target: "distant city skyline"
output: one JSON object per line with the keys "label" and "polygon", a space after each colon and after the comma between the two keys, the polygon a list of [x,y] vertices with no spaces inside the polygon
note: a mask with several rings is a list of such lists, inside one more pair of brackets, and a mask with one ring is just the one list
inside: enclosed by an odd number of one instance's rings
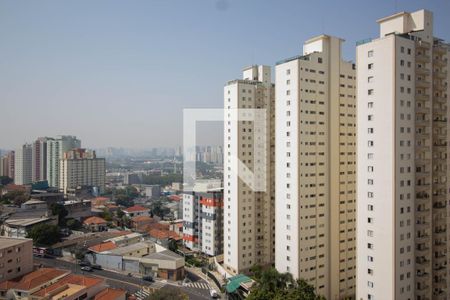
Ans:
{"label": "distant city skyline", "polygon": [[[230,78],[238,78],[243,65],[264,64],[272,66],[280,59],[300,54],[302,41],[319,34],[326,33],[346,39],[343,49],[344,59],[355,60],[355,41],[378,36],[378,30],[372,21],[399,11],[413,11],[424,8],[433,11],[437,36],[450,41],[449,1],[405,1],[367,2],[354,0],[345,2],[323,1],[309,2],[307,8],[301,1],[229,1],[225,0],[173,1],[76,1],[68,2],[44,0],[32,2],[4,1],[0,2],[0,69],[1,128],[0,149],[14,149],[41,136],[75,135],[83,139],[83,145],[87,148],[118,147],[137,149],[165,146],[175,147],[182,144],[182,108],[222,108],[224,82]],[[223,124],[206,122],[198,127],[198,144],[222,144]]]}

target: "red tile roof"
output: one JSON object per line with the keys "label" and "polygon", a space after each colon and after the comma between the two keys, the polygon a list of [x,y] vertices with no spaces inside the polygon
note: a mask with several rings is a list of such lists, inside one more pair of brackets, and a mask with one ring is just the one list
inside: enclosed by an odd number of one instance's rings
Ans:
{"label": "red tile roof", "polygon": [[117,248],[116,244],[110,241],[106,242],[103,242],[99,244],[89,247],[88,249],[91,251],[99,253],[100,252],[112,250],[116,248]]}
{"label": "red tile roof", "polygon": [[168,198],[173,201],[181,201],[182,197],[178,195],[170,195]]}
{"label": "red tile roof", "polygon": [[33,289],[51,281],[61,276],[68,275],[71,271],[49,268],[41,268],[20,277],[7,281],[0,283],[0,290],[5,290],[14,289],[27,291]]}
{"label": "red tile roof", "polygon": [[151,229],[150,231],[149,229],[149,235],[157,239],[168,239],[181,240],[182,238],[176,232],[168,230]]}
{"label": "red tile roof", "polygon": [[150,222],[154,220],[151,217],[147,216],[137,216],[130,219],[134,222],[143,222],[147,221]]}
{"label": "red tile roof", "polygon": [[126,292],[124,290],[120,289],[107,288],[103,290],[95,296],[94,300],[115,300],[120,297],[124,296]]}
{"label": "red tile roof", "polygon": [[57,282],[53,284],[34,293],[32,295],[44,297],[53,291],[68,284],[72,284],[86,287],[87,288],[100,284],[104,281],[104,279],[96,277],[90,277],[79,275],[74,274],[70,274]]}
{"label": "red tile roof", "polygon": [[96,224],[106,224],[107,222],[106,220],[100,217],[92,216],[94,217],[90,217],[84,220],[83,223],[87,225]]}
{"label": "red tile roof", "polygon": [[134,212],[143,211],[147,211],[150,209],[137,205],[130,207],[123,210],[125,212]]}

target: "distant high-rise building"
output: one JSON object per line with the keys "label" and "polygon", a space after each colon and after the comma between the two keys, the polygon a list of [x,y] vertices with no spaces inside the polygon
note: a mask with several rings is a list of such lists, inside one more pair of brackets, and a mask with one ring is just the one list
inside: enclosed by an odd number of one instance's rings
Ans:
{"label": "distant high-rise building", "polygon": [[32,145],[33,149],[32,154],[32,182],[38,181],[42,181],[47,179],[47,138],[41,137],[36,140]]}
{"label": "distant high-rise building", "polygon": [[47,139],[47,179],[50,186],[56,187],[60,187],[59,181],[60,161],[63,157],[64,153],[70,150],[77,148],[81,148],[81,141],[74,136],[59,136],[55,138],[51,138]]}
{"label": "distant high-rise building", "polygon": [[16,149],[15,154],[14,167],[15,171],[15,175],[14,180],[15,184],[20,185],[30,184],[32,181],[32,144],[24,144],[21,148]]}
{"label": "distant high-rise building", "polygon": [[[225,112],[224,125],[224,266],[228,272],[235,274],[248,271],[253,265],[271,265],[275,260],[274,245],[274,147],[274,86],[271,82],[271,69],[267,66],[252,66],[243,70],[243,80],[234,80],[227,83],[224,89],[224,106]],[[263,126],[256,116],[254,121],[238,119],[238,109],[260,109],[260,112],[265,109],[266,114]],[[254,174],[256,179],[265,182],[265,191],[254,190],[242,179],[249,175],[240,167],[237,158]]]}
{"label": "distant high-rise building", "polygon": [[355,173],[356,129],[355,68],[353,63],[343,60],[341,49],[343,39],[326,35],[320,35],[305,42],[302,55],[287,59],[277,63],[276,70],[276,191],[275,234],[276,254],[275,265],[279,272],[290,272],[294,278],[302,278],[315,287],[317,292],[329,299],[339,299],[350,298],[355,295],[355,267],[356,259],[355,222],[356,198]]}
{"label": "distant high-rise building", "polygon": [[65,153],[60,163],[60,170],[59,187],[65,194],[79,187],[96,187],[101,194],[105,188],[106,167],[105,159],[96,157],[95,151],[90,151],[78,148],[69,151]]}
{"label": "distant high-rise building", "polygon": [[450,299],[449,253],[450,249],[449,228],[449,172],[450,154],[448,140],[449,129],[450,61],[450,45],[433,36],[433,17],[431,11],[422,10],[411,13],[402,12],[377,20],[380,27],[380,38],[362,41],[357,48],[358,103],[357,212],[357,299]]}

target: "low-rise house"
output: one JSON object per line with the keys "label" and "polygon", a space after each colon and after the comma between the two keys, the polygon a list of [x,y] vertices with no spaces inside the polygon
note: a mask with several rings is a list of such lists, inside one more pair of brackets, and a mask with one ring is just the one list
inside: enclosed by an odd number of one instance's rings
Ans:
{"label": "low-rise house", "polygon": [[5,281],[0,283],[0,300],[30,299],[31,295],[36,292],[40,290],[57,282],[57,281],[71,273],[67,270],[62,270],[50,268],[42,268],[17,278]]}
{"label": "low-rise house", "polygon": [[108,222],[104,219],[100,217],[93,216],[88,218],[83,221],[83,226],[89,230],[93,232],[106,231],[108,230],[107,223]]}
{"label": "low-rise house", "polygon": [[156,222],[154,219],[149,216],[136,216],[131,219],[131,222],[132,228],[138,231],[144,231],[147,227],[149,225]]}
{"label": "low-rise house", "polygon": [[79,220],[81,220],[92,215],[91,210],[91,200],[83,200],[79,199],[81,200],[74,200],[64,201],[64,207],[67,211],[68,213],[67,218],[71,218]]}
{"label": "low-rise house", "polygon": [[0,231],[2,236],[20,238],[26,238],[30,230],[35,226],[41,224],[46,224],[57,225],[58,222],[56,218],[44,217],[36,217],[34,218],[18,218],[20,219],[12,218],[8,219],[1,225],[1,229]]}
{"label": "low-rise house", "polygon": [[9,280],[23,275],[32,271],[33,269],[33,241],[30,239],[0,237],[0,282],[5,280]]}
{"label": "low-rise house", "polygon": [[134,232],[133,232],[115,237],[105,240],[106,241],[110,241],[114,243],[119,246],[125,246],[139,242],[142,240],[142,234]]}
{"label": "low-rise house", "polygon": [[22,204],[21,207],[22,210],[47,210],[47,203],[44,201],[43,201],[36,199],[30,199]]}
{"label": "low-rise house", "polygon": [[123,211],[127,217],[131,219],[132,218],[138,216],[149,216],[149,209],[142,206],[136,205],[128,208],[124,209],[123,210]]}
{"label": "low-rise house", "polygon": [[28,299],[32,300],[63,299],[68,300],[91,299],[106,288],[105,279],[98,277],[91,277],[73,274],[69,274],[56,282],[33,293]]}
{"label": "low-rise house", "polygon": [[94,300],[126,300],[126,291],[121,289],[107,288],[106,288],[95,296]]}
{"label": "low-rise house", "polygon": [[106,241],[96,245],[94,245],[88,248],[88,250],[93,252],[95,253],[99,253],[109,251],[117,248],[117,245],[114,243],[110,241]]}
{"label": "low-rise house", "polygon": [[[184,258],[151,241],[144,241],[132,244],[125,246],[118,247],[100,252],[92,251],[85,256],[91,263],[100,265],[105,269],[120,271],[144,275],[156,276],[167,279],[176,280],[180,280],[184,278]],[[98,248],[93,250],[100,250]]]}

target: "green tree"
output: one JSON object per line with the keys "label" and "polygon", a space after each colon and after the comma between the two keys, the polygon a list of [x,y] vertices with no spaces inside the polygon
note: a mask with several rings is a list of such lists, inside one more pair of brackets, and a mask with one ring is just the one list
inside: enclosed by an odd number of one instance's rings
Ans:
{"label": "green tree", "polygon": [[29,196],[23,191],[11,191],[2,196],[2,202],[5,203],[11,203],[17,206],[20,206],[29,199]]}
{"label": "green tree", "polygon": [[71,218],[66,220],[66,225],[69,229],[74,230],[78,230],[82,228],[82,223],[75,219]]}
{"label": "green tree", "polygon": [[38,245],[49,246],[59,242],[60,238],[60,235],[58,226],[49,224],[40,224],[33,227],[32,228],[28,233],[27,237],[33,239],[34,244]]}
{"label": "green tree", "polygon": [[68,214],[68,212],[64,206],[64,205],[57,203],[52,203],[50,206],[51,211],[53,216],[58,216],[58,225],[63,226],[65,226],[65,219]]}
{"label": "green tree", "polygon": [[0,185],[6,186],[7,185],[13,182],[13,179],[7,176],[0,176]]}
{"label": "green tree", "polygon": [[121,218],[126,214],[122,211],[124,210],[118,209],[116,213],[118,218]]}
{"label": "green tree", "polygon": [[256,283],[255,287],[251,291],[250,296],[246,299],[253,300],[321,300],[325,298],[316,294],[314,287],[310,285],[302,279],[294,280],[291,274],[287,273],[280,273],[274,268],[270,268],[263,270],[257,266],[252,269]]}

